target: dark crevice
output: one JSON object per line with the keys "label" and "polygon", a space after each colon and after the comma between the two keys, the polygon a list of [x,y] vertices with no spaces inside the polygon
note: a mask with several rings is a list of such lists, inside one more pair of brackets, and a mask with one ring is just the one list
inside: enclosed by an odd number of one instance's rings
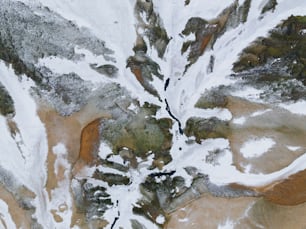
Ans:
{"label": "dark crevice", "polygon": [[170,79],[171,78],[167,78],[166,82],[165,80],[164,91],[166,91],[169,85]]}
{"label": "dark crevice", "polygon": [[119,219],[119,217],[115,217],[115,218],[111,226],[111,229],[113,229],[116,223]]}
{"label": "dark crevice", "polygon": [[169,114],[172,118],[178,122],[179,130],[179,132],[182,136],[184,132],[183,131],[181,123],[178,118],[175,117],[172,113],[170,109],[169,105],[167,101],[167,99],[165,99],[166,107],[166,109]]}
{"label": "dark crevice", "polygon": [[171,175],[175,174],[176,171],[174,169],[173,171],[167,172],[157,172],[149,174],[149,176],[153,178],[154,177],[169,176],[173,176]]}
{"label": "dark crevice", "polygon": [[[117,214],[119,215],[116,217],[115,217],[113,222],[111,226],[111,229],[113,229],[116,223],[119,219],[120,215],[120,211],[119,210]],[[119,203],[118,199],[116,202],[116,206],[118,207]]]}

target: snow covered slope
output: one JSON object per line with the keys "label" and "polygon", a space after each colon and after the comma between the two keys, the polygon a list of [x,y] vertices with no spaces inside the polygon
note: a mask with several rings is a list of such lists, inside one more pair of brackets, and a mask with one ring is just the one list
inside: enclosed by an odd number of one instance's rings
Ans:
{"label": "snow covered slope", "polygon": [[304,50],[306,25],[305,20],[306,2],[302,0],[235,0],[231,1],[219,0],[111,0],[0,0],[0,144],[0,225],[5,228],[165,228],[173,211],[206,193],[219,197],[264,196],[266,190],[273,190],[274,184],[306,169],[305,136],[306,67]]}

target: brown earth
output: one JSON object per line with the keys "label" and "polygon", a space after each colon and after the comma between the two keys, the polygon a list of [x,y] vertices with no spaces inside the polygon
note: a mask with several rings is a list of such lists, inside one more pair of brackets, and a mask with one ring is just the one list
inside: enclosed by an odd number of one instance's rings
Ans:
{"label": "brown earth", "polygon": [[189,204],[179,209],[171,215],[167,225],[166,226],[167,229],[186,229],[184,228],[193,229],[216,229],[220,224],[224,223],[228,220],[236,221],[240,218],[244,217],[245,210],[255,202],[257,198],[241,198],[231,199],[214,197],[209,194],[205,194],[199,199],[195,200]]}
{"label": "brown earth", "polygon": [[282,205],[297,205],[306,202],[306,170],[302,171],[289,177],[288,178],[281,182],[276,183],[274,186],[263,193],[266,199],[274,203]]}
{"label": "brown earth", "polygon": [[[34,213],[26,210],[21,207],[16,198],[13,194],[6,190],[6,188],[1,185],[0,186],[0,199],[4,201],[8,206],[8,210],[11,217],[17,228],[31,228],[31,221],[32,223],[31,215]],[[0,221],[1,219],[1,213],[0,215]]]}
{"label": "brown earth", "polygon": [[99,139],[99,131],[100,119],[96,119],[85,127],[83,128],[81,136],[81,143],[79,157],[81,159],[88,164],[92,163],[97,157],[96,152],[97,154],[98,149]]}
{"label": "brown earth", "polygon": [[[42,104],[39,106],[38,114],[46,129],[48,141],[48,148],[49,150],[47,159],[48,177],[46,187],[50,199],[52,190],[58,187],[58,183],[65,178],[64,174],[67,168],[58,167],[58,173],[56,176],[54,164],[56,160],[56,156],[53,152],[53,147],[60,143],[64,144],[67,150],[67,161],[71,164],[70,180],[82,170],[86,166],[91,163],[94,157],[93,151],[97,145],[99,138],[99,134],[98,127],[100,118],[111,118],[110,114],[106,111],[100,110],[96,107],[94,101],[90,101],[81,111],[77,112],[70,116],[61,116],[53,109]],[[73,204],[73,208],[72,225],[82,225],[82,228],[87,228],[86,221],[84,213],[79,213],[77,210],[75,205]],[[54,213],[54,209],[50,210],[57,222],[61,219]]]}
{"label": "brown earth", "polygon": [[[262,194],[263,198],[249,198],[245,197],[229,199],[214,197],[210,195],[204,195],[199,199],[194,201],[179,209],[170,215],[169,221],[166,227],[168,229],[174,228],[178,229],[183,228],[218,228],[219,225],[229,220],[235,224],[234,228],[242,229],[249,228],[267,228],[275,229],[282,228],[299,229],[306,228],[306,220],[305,216],[306,208],[306,170],[290,176],[286,180],[277,181],[264,187],[245,187],[236,184],[232,184],[233,187],[252,189]],[[295,115],[281,109],[262,104],[255,103],[235,97],[229,97],[229,101],[227,107],[232,113],[234,118],[246,116],[246,122],[241,126],[231,123],[232,131],[228,137],[233,154],[234,164],[240,171],[244,172],[244,166],[250,164],[255,168],[250,171],[255,173],[259,172],[268,173],[277,171],[287,166],[298,157],[304,153],[306,148],[305,135],[306,137],[306,130],[305,126],[306,120],[304,116]],[[253,137],[268,137],[273,139],[276,143],[270,151],[258,158],[248,159],[242,157],[240,149],[244,142]],[[254,112],[267,109],[273,109],[269,113],[255,117],[249,117]],[[301,149],[294,151],[287,150],[287,145],[300,146]]]}

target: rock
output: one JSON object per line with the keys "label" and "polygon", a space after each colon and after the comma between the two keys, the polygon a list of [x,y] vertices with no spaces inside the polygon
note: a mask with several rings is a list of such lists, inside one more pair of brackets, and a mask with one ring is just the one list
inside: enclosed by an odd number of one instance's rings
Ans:
{"label": "rock", "polygon": [[138,203],[139,207],[136,207],[132,210],[137,214],[143,215],[153,222],[156,222],[156,218],[161,215],[166,218],[166,214],[168,211],[169,206],[172,200],[177,196],[186,191],[185,183],[183,178],[178,176],[172,177],[173,173],[164,172],[165,175],[161,175],[161,177],[155,176],[148,176],[144,183],[140,184],[140,190],[144,197]]}
{"label": "rock", "polygon": [[101,186],[95,186],[84,179],[83,179],[79,181],[77,181],[78,186],[74,185],[74,194],[78,211],[87,213],[86,214],[87,221],[88,220],[95,219],[98,217],[102,217],[106,210],[112,207],[114,203],[112,203],[110,196],[106,191],[106,188]]}
{"label": "rock", "polygon": [[87,49],[96,55],[102,55],[106,60],[115,61],[112,57],[113,51],[105,47],[105,42],[98,39],[87,30],[79,28],[72,22],[51,11],[46,7],[32,5],[31,7],[21,2],[14,2],[7,0],[1,1],[0,18],[0,25],[2,29],[0,35],[0,58],[6,62],[12,64],[13,68],[17,74],[25,74],[33,80],[39,85],[43,82],[44,77],[35,65],[39,58],[53,56],[57,56],[69,59],[79,59],[80,55],[75,53],[74,48],[76,46]]}
{"label": "rock", "polygon": [[185,67],[185,73],[189,67],[197,61],[199,57],[203,54],[206,49],[212,48],[217,38],[221,36],[225,32],[227,28],[232,27],[237,27],[241,23],[246,22],[248,14],[250,8],[251,0],[245,0],[243,4],[239,6],[238,2],[236,1],[219,14],[217,18],[208,21],[202,18],[197,17],[193,17],[189,19],[185,26],[184,30],[182,31],[182,35],[187,36],[193,33],[195,36],[195,40],[189,40],[183,43],[181,50],[182,55],[189,49],[188,59],[189,63]]}
{"label": "rock", "polygon": [[261,13],[263,14],[269,11],[275,12],[274,11],[275,9],[278,3],[277,4],[277,0],[269,0],[264,6]]}
{"label": "rock", "polygon": [[5,116],[10,115],[14,115],[15,113],[14,102],[12,98],[9,94],[8,92],[0,82],[0,114],[4,115]]}
{"label": "rock", "polygon": [[194,117],[191,118],[186,121],[186,128],[185,126],[184,132],[188,137],[193,136],[196,138],[196,142],[200,143],[202,139],[203,140],[209,138],[226,138],[230,130],[229,131],[229,126],[228,122],[220,120],[214,117],[212,118],[206,119]]}
{"label": "rock", "polygon": [[[267,99],[274,99],[282,101],[295,100],[305,98],[306,74],[306,38],[303,32],[306,28],[306,16],[291,16],[272,30],[271,30],[268,37],[262,37],[257,39],[248,47],[244,49],[240,56],[238,61],[233,64],[233,69],[236,73],[235,76],[242,77],[246,84],[251,84],[259,89],[264,89],[264,93],[260,96]],[[276,1],[271,1],[274,5]],[[300,82],[304,85],[301,85],[297,82]]]}
{"label": "rock", "polygon": [[108,77],[112,78],[116,77],[118,72],[118,68],[115,66],[110,64],[100,65],[102,66],[97,66],[97,64],[92,64],[89,66],[101,74],[106,75]]}
{"label": "rock", "polygon": [[223,89],[221,88],[218,88],[207,91],[209,90],[206,90],[204,94],[201,95],[201,96],[195,105],[195,107],[201,108],[204,109],[209,109],[218,107],[222,108],[226,107],[226,106],[228,102],[227,96],[224,93]]}
{"label": "rock", "polygon": [[110,186],[117,185],[127,185],[131,182],[130,181],[129,177],[118,174],[109,173],[105,173],[102,171],[96,170],[94,174],[93,173],[93,178],[104,181]]}
{"label": "rock", "polygon": [[[93,85],[91,83],[87,82],[80,78],[77,74],[73,73],[68,74],[60,75],[56,77],[51,77],[44,75],[47,80],[48,78],[47,85],[48,89],[40,91],[36,90],[38,94],[39,94],[55,108],[60,114],[64,116],[69,115],[75,112],[80,110],[88,101],[88,100],[91,95],[91,89]],[[42,87],[46,87],[43,84]]]}
{"label": "rock", "polygon": [[139,82],[144,88],[146,90],[153,95],[158,97],[159,99],[159,94],[151,83],[155,77],[160,78],[158,79],[163,79],[164,75],[160,74],[160,69],[159,65],[143,52],[138,52],[133,56],[128,58],[127,63],[127,67],[129,67],[131,71]]}
{"label": "rock", "polygon": [[[153,3],[151,0],[145,1],[141,0],[137,0],[135,7],[136,16],[139,23],[138,27],[143,29],[144,33],[143,34],[139,34],[139,36],[145,36],[148,38],[150,45],[156,49],[160,58],[162,58],[164,54],[168,44],[170,40],[168,37],[166,30],[163,27],[162,22],[159,16],[154,10]],[[146,21],[143,20],[142,15],[146,15]]]}
{"label": "rock", "polygon": [[109,143],[112,147],[115,154],[119,154],[125,147],[129,152],[129,157],[132,158],[130,154],[132,152],[136,157],[146,158],[151,151],[155,156],[155,160],[159,160],[164,157],[165,163],[167,163],[171,160],[165,158],[169,158],[169,149],[171,148],[172,140],[172,136],[169,130],[172,125],[172,121],[169,119],[162,119],[158,120],[152,116],[156,114],[157,107],[147,104],[140,108],[138,114],[129,114],[125,117],[119,116],[117,120],[112,119],[103,121],[101,125],[101,138]]}

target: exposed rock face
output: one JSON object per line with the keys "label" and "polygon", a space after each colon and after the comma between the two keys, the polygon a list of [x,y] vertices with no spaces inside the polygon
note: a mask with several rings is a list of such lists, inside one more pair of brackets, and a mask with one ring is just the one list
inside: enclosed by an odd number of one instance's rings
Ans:
{"label": "exposed rock face", "polygon": [[158,55],[161,59],[163,56],[170,39],[169,39],[166,31],[163,27],[161,18],[159,16],[154,10],[153,1],[151,0],[137,0],[135,7],[136,16],[139,22],[138,26],[138,30],[140,28],[144,30],[143,34],[139,33],[138,36],[143,37],[147,37],[149,40],[149,44],[157,50],[158,54]]}
{"label": "exposed rock face", "polygon": [[91,64],[91,67],[99,73],[107,76],[111,78],[116,78],[118,73],[118,68],[116,66],[109,64],[108,64],[97,66],[97,64]]}
{"label": "exposed rock face", "polygon": [[[137,0],[135,7],[135,15],[138,21],[137,28],[137,38],[136,43],[133,49],[135,55],[128,58],[127,63],[127,67],[129,67],[131,71],[142,86],[150,93],[156,96],[160,99],[160,95],[156,89],[152,84],[154,77],[156,77],[162,80],[164,76],[160,72],[160,66],[147,55],[147,50],[149,46],[157,51],[159,58],[162,58],[166,50],[168,44],[170,40],[165,29],[163,27],[162,22],[158,14],[154,10],[152,1],[150,0],[149,1]],[[148,42],[144,41],[148,39]]]}
{"label": "exposed rock face", "polygon": [[213,138],[222,138],[226,137],[229,131],[229,126],[227,122],[225,121],[220,120],[214,117],[209,119],[198,118],[194,117],[195,118],[191,118],[186,122],[186,126],[184,132],[187,136],[193,136],[195,137],[197,142],[200,143],[202,139]]}
{"label": "exposed rock face", "polygon": [[233,70],[240,76],[249,83],[255,84],[259,88],[264,88],[265,92],[262,93],[262,97],[267,99],[271,98],[275,100],[297,100],[305,97],[306,93],[305,89],[306,81],[305,45],[306,39],[303,31],[306,29],[305,17],[299,16],[291,16],[270,32],[270,36],[265,38],[260,38],[244,50],[239,59],[234,65]]}
{"label": "exposed rock face", "polygon": [[263,194],[267,200],[271,201],[273,203],[283,205],[296,205],[301,204],[306,202],[306,189],[304,183],[305,185],[306,176],[306,172],[305,170],[293,175],[282,181],[276,184],[272,187],[266,190]]}
{"label": "exposed rock face", "polygon": [[222,12],[218,17],[212,20],[206,20],[202,18],[196,17],[190,18],[186,24],[184,29],[181,34],[188,37],[191,33],[195,35],[195,40],[191,40],[184,42],[180,52],[183,54],[189,49],[188,59],[189,63],[185,69],[185,73],[189,67],[196,62],[199,57],[203,54],[206,49],[212,49],[214,43],[218,37],[224,33],[228,28],[233,27],[237,27],[241,23],[247,22],[248,13],[250,8],[251,0],[245,0],[243,4],[239,7],[238,1],[236,1]]}
{"label": "exposed rock face", "polygon": [[265,12],[272,11],[272,13],[275,9],[278,3],[277,4],[277,0],[269,0],[264,6],[262,10],[262,14],[267,13]]}
{"label": "exposed rock face", "polygon": [[0,113],[5,116],[10,114],[14,114],[14,102],[11,97],[1,83],[0,84]]}
{"label": "exposed rock face", "polygon": [[[2,29],[0,33],[0,59],[11,65],[17,74],[24,74],[31,78],[37,85],[40,90],[35,90],[38,95],[49,101],[61,113],[67,115],[79,110],[87,101],[89,94],[89,89],[92,85],[84,81],[75,73],[64,74],[62,75],[53,73],[50,69],[38,65],[39,59],[53,56],[75,60],[83,59],[83,56],[75,52],[76,47],[87,49],[96,55],[102,55],[106,60],[115,61],[112,55],[113,51],[105,47],[105,43],[94,36],[84,28],[80,29],[74,23],[63,18],[46,7],[39,6],[31,7],[19,1],[12,1],[2,0],[0,12],[0,25]],[[107,67],[108,74],[112,75],[116,73],[115,67]],[[105,74],[105,70],[100,74]]]}
{"label": "exposed rock face", "polygon": [[159,72],[160,68],[158,64],[156,63],[142,51],[137,51],[134,56],[129,58],[127,61],[127,65],[131,70],[131,71],[139,82],[144,88],[146,90],[150,93],[158,97],[160,97],[159,93],[157,91],[154,87],[151,82],[153,81],[154,77],[156,77],[160,79],[163,79],[163,75]]}
{"label": "exposed rock face", "polygon": [[203,93],[195,105],[195,107],[201,108],[204,109],[215,108],[217,107],[222,108],[226,107],[226,106],[228,102],[227,95],[226,97],[224,90],[223,92],[222,88],[216,88],[208,91],[208,90]]}
{"label": "exposed rock face", "polygon": [[173,125],[170,119],[163,119],[157,120],[154,116],[158,107],[148,104],[141,108],[137,114],[126,114],[126,117],[119,116],[115,119],[107,120],[102,123],[100,131],[102,139],[110,143],[113,149],[113,152],[117,154],[121,152],[123,148],[127,148],[135,156],[145,158],[150,150],[153,152],[156,160],[163,158],[167,164],[171,159],[168,151],[171,147],[171,142],[172,136],[169,131],[169,128]]}

